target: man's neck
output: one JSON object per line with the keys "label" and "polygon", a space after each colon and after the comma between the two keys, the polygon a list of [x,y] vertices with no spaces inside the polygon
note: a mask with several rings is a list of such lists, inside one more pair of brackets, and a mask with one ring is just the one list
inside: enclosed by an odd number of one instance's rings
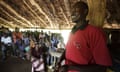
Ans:
{"label": "man's neck", "polygon": [[79,27],[87,21],[85,19],[81,19],[80,21],[76,23],[76,27]]}

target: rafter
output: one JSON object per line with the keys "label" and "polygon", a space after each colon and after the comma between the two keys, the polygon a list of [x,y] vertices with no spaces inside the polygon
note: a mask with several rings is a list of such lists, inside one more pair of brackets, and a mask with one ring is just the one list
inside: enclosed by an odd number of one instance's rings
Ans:
{"label": "rafter", "polygon": [[[41,20],[39,21],[43,22],[40,24],[43,24],[39,26],[46,26],[46,22],[40,17],[38,15],[31,7],[31,5],[30,5],[24,0],[23,0],[24,4],[29,8],[27,9],[31,9],[30,10],[35,16],[34,15],[35,19]],[[30,1],[30,3],[31,3],[31,2]]]}
{"label": "rafter", "polygon": [[[37,8],[40,12],[41,13],[42,13],[45,17],[50,23],[51,24],[52,24],[52,21],[50,19],[41,8],[34,0],[30,0],[31,4],[37,7]],[[47,24],[46,23],[46,25],[47,25]],[[52,26],[53,25],[51,25],[51,26]]]}
{"label": "rafter", "polygon": [[50,0],[44,0],[45,4],[43,4],[47,6],[45,7],[46,9],[46,13],[48,13],[49,19],[50,17],[53,23],[52,26],[55,28],[59,28],[58,25],[60,24],[58,20],[58,18],[59,18],[57,13],[56,8],[54,5],[54,3]]}
{"label": "rafter", "polygon": [[[41,7],[47,16],[48,16],[49,20],[51,20],[52,23],[49,22],[51,27],[55,27],[55,23],[56,25],[55,20],[56,20],[54,14],[52,13],[53,7],[52,9],[50,4],[51,4],[50,0],[43,0],[42,2],[41,0],[42,6],[43,7]],[[39,5],[40,5],[40,4],[39,3]]]}
{"label": "rafter", "polygon": [[[7,4],[5,2],[1,1],[0,4],[1,4],[11,11],[13,13],[19,18],[23,20],[31,26],[32,26],[32,24],[20,15],[13,9]],[[9,14],[7,15],[11,17],[16,21],[26,26],[28,26],[24,23],[23,23],[12,16],[8,15],[10,14],[5,11],[5,13]]]}
{"label": "rafter", "polygon": [[13,23],[6,20],[2,18],[0,18],[0,23],[8,26],[8,27],[12,27],[13,28],[18,27],[19,29],[20,25],[14,24]]}
{"label": "rafter", "polygon": [[12,21],[15,21],[21,24],[20,26],[25,27],[23,26],[28,26],[26,25],[12,16],[7,12],[6,11],[2,9],[2,10],[6,15],[12,19],[14,20]]}

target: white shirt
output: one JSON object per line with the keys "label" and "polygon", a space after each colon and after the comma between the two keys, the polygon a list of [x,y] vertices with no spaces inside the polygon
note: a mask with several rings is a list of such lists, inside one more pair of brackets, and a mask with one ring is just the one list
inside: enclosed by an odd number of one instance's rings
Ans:
{"label": "white shirt", "polygon": [[3,42],[5,44],[12,43],[12,38],[10,36],[6,37],[2,36],[1,38],[1,42]]}
{"label": "white shirt", "polygon": [[65,44],[61,42],[59,42],[57,46],[59,48],[63,48],[64,49],[65,48]]}

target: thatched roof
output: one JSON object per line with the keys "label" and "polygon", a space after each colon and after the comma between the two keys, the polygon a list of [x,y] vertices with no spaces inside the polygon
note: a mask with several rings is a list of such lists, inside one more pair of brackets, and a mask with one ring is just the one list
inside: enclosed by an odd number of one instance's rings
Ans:
{"label": "thatched roof", "polygon": [[[59,29],[68,29],[72,27],[73,25],[72,21],[71,20],[71,8],[73,4],[80,0],[0,0],[0,26],[4,26],[12,28],[18,27],[23,28],[42,28]],[[107,10],[110,12],[106,13],[110,16],[107,16],[107,20],[110,22],[117,21],[117,23],[120,23],[120,0],[107,0]],[[83,0],[85,1],[87,0]]]}

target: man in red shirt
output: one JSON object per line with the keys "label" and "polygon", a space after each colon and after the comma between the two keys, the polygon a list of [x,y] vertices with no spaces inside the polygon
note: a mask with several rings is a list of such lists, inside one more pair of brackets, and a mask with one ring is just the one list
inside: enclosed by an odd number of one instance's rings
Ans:
{"label": "man in red shirt", "polygon": [[15,29],[15,33],[14,31],[12,35],[13,41],[14,45],[13,43],[14,47],[13,48],[14,52],[14,56],[18,56],[19,52],[18,54],[19,49],[18,45],[19,47],[19,42],[22,40],[23,36],[21,32],[20,33],[19,28],[16,27]]}
{"label": "man in red shirt", "polygon": [[[104,32],[100,28],[90,25],[86,19],[86,17],[88,13],[88,5],[85,3],[81,1],[79,2],[78,2],[73,6],[72,15],[72,21],[77,24],[72,28],[72,30],[70,36],[65,48],[66,48],[65,52],[63,54],[58,63],[59,66],[60,64],[60,63],[64,58],[65,60],[65,62],[68,68],[68,70],[66,71],[73,72],[106,72],[106,69],[107,67],[112,65],[111,60],[111,58],[107,47],[106,40]],[[83,67],[84,65],[84,69],[87,69],[82,71]],[[79,68],[78,70],[74,70],[75,69],[78,67]],[[95,66],[96,67],[99,67],[97,68],[96,69],[95,71]],[[90,70],[92,69],[92,71],[88,71]],[[73,70],[72,69],[73,67]]]}
{"label": "man in red shirt", "polygon": [[13,32],[13,42],[15,43],[19,40],[21,40],[23,36],[21,32],[19,32],[19,28],[16,27],[15,30],[15,32]]}

